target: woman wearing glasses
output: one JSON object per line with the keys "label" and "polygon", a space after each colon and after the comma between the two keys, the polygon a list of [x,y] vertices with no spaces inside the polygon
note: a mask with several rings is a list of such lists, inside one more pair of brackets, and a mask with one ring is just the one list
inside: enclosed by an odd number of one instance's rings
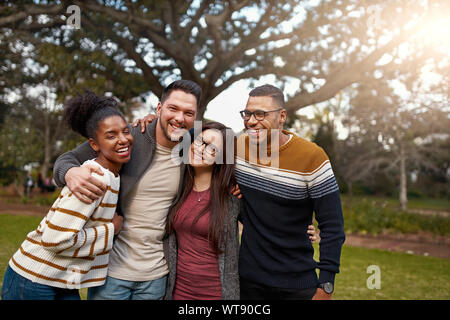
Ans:
{"label": "woman wearing glasses", "polygon": [[192,141],[186,173],[184,177],[184,190],[172,207],[168,214],[166,229],[169,236],[165,241],[165,253],[169,268],[169,278],[167,286],[166,299],[185,300],[206,300],[239,299],[239,280],[237,268],[239,242],[237,217],[239,213],[239,199],[229,193],[235,185],[234,164],[226,164],[216,160],[220,158],[226,159],[226,154],[233,151],[226,148],[226,126],[216,122],[203,124],[201,133],[196,137],[191,137]]}

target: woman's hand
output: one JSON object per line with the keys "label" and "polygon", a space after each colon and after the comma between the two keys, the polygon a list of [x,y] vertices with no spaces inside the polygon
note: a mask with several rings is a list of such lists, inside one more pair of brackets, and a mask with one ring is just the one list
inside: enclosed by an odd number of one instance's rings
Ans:
{"label": "woman's hand", "polygon": [[242,194],[238,184],[236,184],[231,190],[231,192],[233,196],[237,196],[238,199],[242,199]]}
{"label": "woman's hand", "polygon": [[309,234],[309,240],[313,243],[319,243],[320,241],[319,231],[315,229],[314,224],[313,226],[312,224],[308,226],[307,234]]}
{"label": "woman's hand", "polygon": [[120,231],[122,229],[123,223],[123,216],[118,215],[116,211],[115,213],[112,222],[114,226],[114,235],[117,235]]}

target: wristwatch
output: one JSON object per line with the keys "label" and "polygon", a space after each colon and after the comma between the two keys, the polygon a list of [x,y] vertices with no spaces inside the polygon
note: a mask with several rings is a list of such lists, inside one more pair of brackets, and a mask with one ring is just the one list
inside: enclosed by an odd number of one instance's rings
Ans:
{"label": "wristwatch", "polygon": [[334,285],[330,282],[325,282],[327,283],[322,283],[317,286],[322,289],[328,294],[329,294],[333,293],[334,289]]}

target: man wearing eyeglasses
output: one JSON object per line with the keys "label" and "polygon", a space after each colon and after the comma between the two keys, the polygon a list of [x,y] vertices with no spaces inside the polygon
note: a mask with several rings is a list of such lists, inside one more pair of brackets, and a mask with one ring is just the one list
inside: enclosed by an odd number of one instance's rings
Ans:
{"label": "man wearing eyeglasses", "polygon": [[[335,274],[339,272],[341,248],[345,239],[339,191],[328,157],[322,148],[283,129],[286,118],[283,93],[276,86],[264,85],[251,90],[245,109],[240,112],[247,132],[239,137],[237,146],[236,175],[243,197],[242,221],[243,225],[239,262],[241,299],[331,299],[334,288]],[[314,250],[305,232],[313,217],[313,211],[321,232],[320,253],[320,262],[316,263],[313,258]],[[316,269],[320,270],[317,278]],[[266,154],[260,150],[268,150]]]}

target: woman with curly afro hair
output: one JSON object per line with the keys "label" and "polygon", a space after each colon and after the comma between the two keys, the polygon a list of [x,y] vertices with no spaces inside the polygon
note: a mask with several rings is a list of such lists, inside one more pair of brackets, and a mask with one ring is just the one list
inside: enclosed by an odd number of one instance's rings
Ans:
{"label": "woman with curly afro hair", "polygon": [[119,171],[122,165],[130,160],[133,138],[124,117],[117,107],[117,103],[113,98],[101,97],[87,90],[84,95],[76,96],[66,103],[64,111],[64,119],[71,129],[87,138],[91,147],[97,152],[97,157],[87,161],[82,165],[97,166],[103,174],[91,173],[107,185],[107,191],[102,197],[90,204],[86,204],[73,195],[67,187],[63,188],[59,196],[37,228],[28,234],[20,247],[10,260],[3,280],[2,293],[2,300],[80,300],[78,289],[99,286],[105,283],[110,252],[114,235],[118,233],[122,226],[122,217],[118,216],[115,209],[117,202],[120,184]]}

